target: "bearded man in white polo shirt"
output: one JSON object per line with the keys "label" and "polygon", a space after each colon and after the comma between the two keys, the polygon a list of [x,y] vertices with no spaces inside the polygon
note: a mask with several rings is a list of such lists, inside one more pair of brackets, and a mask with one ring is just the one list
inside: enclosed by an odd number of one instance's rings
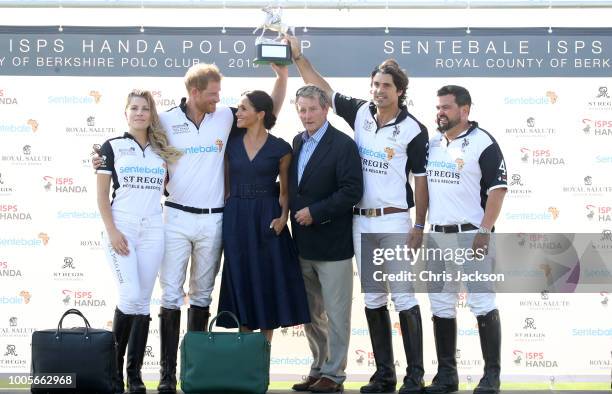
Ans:
{"label": "bearded man in white polo shirt", "polygon": [[[361,260],[362,234],[373,233],[367,242],[372,248],[394,248],[398,245],[407,245],[416,249],[421,245],[428,200],[426,173],[428,134],[426,128],[409,113],[404,103],[409,78],[394,60],[390,59],[375,68],[371,74],[371,101],[356,99],[336,93],[299,50],[300,46],[295,37],[289,37],[294,61],[304,81],[316,85],[326,92],[337,115],[342,116],[354,131],[354,139],[358,146],[362,164],[364,187],[362,199],[354,208],[353,231],[353,240],[357,265],[361,275],[366,272]],[[383,286],[376,292],[366,292],[364,296],[366,305],[365,312],[377,370],[370,379],[369,383],[359,390],[363,393],[383,393],[395,391],[397,382],[392,345],[392,329],[389,311],[387,307],[389,294],[398,313],[407,365],[406,373],[399,394],[421,393],[424,385],[422,322],[419,305],[411,285],[406,282],[400,285]],[[408,210],[415,205],[416,199],[416,219],[414,227]],[[408,179],[411,172],[415,178],[415,199]],[[405,268],[410,269],[406,261]]]}
{"label": "bearded man in white polo shirt", "polygon": [[[438,90],[437,120],[439,132],[430,139],[427,177],[429,192],[429,221],[432,226],[430,239],[434,239],[439,248],[471,248],[475,251],[486,250],[490,256],[494,254],[490,234],[499,215],[507,188],[507,174],[505,162],[500,147],[492,136],[475,122],[468,120],[472,102],[468,89],[455,85],[447,85]],[[457,293],[440,288],[439,291],[428,291],[432,310],[438,369],[431,385],[425,388],[425,393],[438,394],[458,391],[458,375],[455,355],[456,351],[457,332],[456,311]],[[475,394],[498,393],[500,385],[500,365],[501,331],[499,312],[495,303],[495,293],[490,289],[472,291],[468,283],[467,303],[477,318],[482,352],[485,363],[483,376],[475,390]],[[460,233],[475,233],[472,237]],[[490,260],[483,267],[491,266]],[[452,261],[445,264],[452,267]]]}

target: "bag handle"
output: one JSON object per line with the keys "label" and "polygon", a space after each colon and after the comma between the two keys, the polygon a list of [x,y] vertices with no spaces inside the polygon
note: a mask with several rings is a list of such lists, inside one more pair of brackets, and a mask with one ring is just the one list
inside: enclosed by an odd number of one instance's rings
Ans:
{"label": "bag handle", "polygon": [[82,312],[77,309],[71,308],[73,309],[68,309],[62,316],[59,321],[57,329],[55,335],[56,339],[59,339],[61,335],[62,324],[65,317],[71,314],[77,315],[81,317],[84,321],[86,326],[85,327],[85,331],[84,333],[85,339],[88,339],[88,332],[91,327],[90,323],[88,321],[82,313]]}
{"label": "bag handle", "polygon": [[208,329],[209,332],[212,332],[212,328],[214,323],[220,316],[224,314],[228,314],[232,317],[236,324],[238,328],[240,328],[240,324],[238,319],[235,314],[229,311],[221,311],[210,321]]}

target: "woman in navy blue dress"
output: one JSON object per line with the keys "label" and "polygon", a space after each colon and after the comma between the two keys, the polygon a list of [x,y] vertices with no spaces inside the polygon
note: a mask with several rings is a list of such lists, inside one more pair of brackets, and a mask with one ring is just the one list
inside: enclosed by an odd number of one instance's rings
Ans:
{"label": "woman in navy blue dress", "polygon": [[[242,331],[261,329],[270,342],[274,328],[308,323],[310,319],[303,279],[295,247],[286,224],[288,219],[288,173],[291,160],[291,145],[267,132],[276,122],[271,96],[262,91],[252,91],[244,94],[239,103],[236,115],[238,127],[247,130],[231,134],[226,147],[226,172],[228,176],[227,188],[229,192],[224,211],[223,231],[224,262],[218,311],[231,310],[239,319]],[[219,326],[230,328],[235,326],[235,322],[224,314],[216,321]]]}

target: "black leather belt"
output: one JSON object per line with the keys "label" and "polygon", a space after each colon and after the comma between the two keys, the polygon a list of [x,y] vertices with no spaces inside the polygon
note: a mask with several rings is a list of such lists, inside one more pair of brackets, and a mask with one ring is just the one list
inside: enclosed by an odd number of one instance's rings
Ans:
{"label": "black leather belt", "polygon": [[369,217],[375,217],[396,213],[407,212],[408,210],[404,208],[391,207],[377,208],[370,208],[366,209],[354,207],[353,212],[354,215],[359,215]]}
{"label": "black leather belt", "polygon": [[431,225],[431,231],[435,232],[448,233],[454,233],[470,231],[479,229],[470,223],[458,225]]}
{"label": "black leather belt", "polygon": [[232,187],[230,193],[230,197],[243,198],[249,199],[261,197],[275,197],[279,196],[280,189],[279,184],[275,183],[270,184],[242,184],[236,185]]}
{"label": "black leather belt", "polygon": [[206,214],[219,213],[223,212],[224,208],[223,207],[215,208],[199,208],[184,206],[173,202],[167,201],[165,201],[165,205],[173,208],[181,210],[186,212],[198,214]]}

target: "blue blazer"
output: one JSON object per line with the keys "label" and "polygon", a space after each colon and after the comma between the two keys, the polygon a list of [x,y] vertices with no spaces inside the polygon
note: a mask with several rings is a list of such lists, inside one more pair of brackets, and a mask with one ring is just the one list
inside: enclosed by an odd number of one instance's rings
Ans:
{"label": "blue blazer", "polygon": [[[297,165],[303,142],[301,132],[293,140],[293,157],[289,173],[289,200],[292,229],[299,256],[306,259],[320,261],[336,261],[351,258],[354,254],[352,238],[352,208],[360,201],[363,191],[363,180],[361,162],[357,146],[353,139],[335,128],[330,124],[305,167],[301,180],[297,182]],[[309,226],[302,226],[295,221],[294,214],[304,207],[308,207],[314,222]]]}

